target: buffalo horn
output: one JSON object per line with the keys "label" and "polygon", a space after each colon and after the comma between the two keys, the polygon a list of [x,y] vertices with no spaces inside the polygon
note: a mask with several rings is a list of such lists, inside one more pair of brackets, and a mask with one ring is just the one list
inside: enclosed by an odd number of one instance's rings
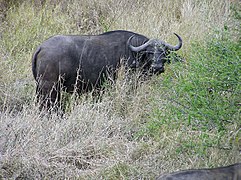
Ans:
{"label": "buffalo horn", "polygon": [[127,44],[131,50],[131,51],[138,52],[143,50],[148,46],[150,45],[152,40],[150,40],[140,46],[136,47],[132,46],[130,43],[131,39],[135,36],[134,35],[132,36],[128,39]]}
{"label": "buffalo horn", "polygon": [[177,37],[179,41],[179,43],[175,46],[169,44],[163,41],[159,41],[160,46],[161,45],[164,45],[166,47],[171,51],[175,51],[179,50],[182,46],[182,39],[178,34],[174,33]]}

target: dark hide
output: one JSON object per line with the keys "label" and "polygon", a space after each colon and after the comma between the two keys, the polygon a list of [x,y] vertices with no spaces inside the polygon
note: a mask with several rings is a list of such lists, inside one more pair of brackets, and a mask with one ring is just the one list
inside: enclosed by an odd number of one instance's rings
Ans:
{"label": "dark hide", "polygon": [[160,176],[157,180],[241,180],[241,163],[236,163],[238,164],[229,165],[231,166],[221,167],[208,169],[204,169],[188,170],[180,171],[165,175]]}
{"label": "dark hide", "polygon": [[[48,109],[55,105],[59,106],[60,100],[60,89],[71,93],[76,92],[79,94],[91,91],[100,87],[105,77],[109,74],[114,74],[120,65],[121,59],[125,59],[125,66],[131,68],[143,68],[143,71],[151,71],[154,73],[160,73],[164,71],[164,64],[166,60],[166,56],[170,50],[177,50],[181,48],[182,42],[180,37],[176,35],[179,39],[179,47],[166,44],[162,41],[158,42],[154,40],[150,41],[147,37],[133,32],[118,30],[120,31],[113,31],[98,35],[86,35],[82,36],[68,35],[59,35],[51,37],[42,43],[37,49],[32,58],[32,69],[34,77],[37,83],[36,91],[38,100],[40,104],[40,108],[45,107]],[[134,48],[138,48],[141,47],[138,51]],[[145,48],[141,46],[145,44]]]}

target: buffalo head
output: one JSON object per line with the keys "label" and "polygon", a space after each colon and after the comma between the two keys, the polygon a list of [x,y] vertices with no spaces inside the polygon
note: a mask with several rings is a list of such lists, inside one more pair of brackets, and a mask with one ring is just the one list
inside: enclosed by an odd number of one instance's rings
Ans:
{"label": "buffalo head", "polygon": [[174,33],[177,37],[179,41],[179,43],[175,46],[169,44],[161,40],[155,39],[151,39],[149,40],[145,43],[141,45],[136,47],[131,44],[131,42],[132,38],[136,35],[132,35],[128,40],[127,44],[131,51],[138,53],[142,52],[145,56],[145,60],[144,64],[140,62],[141,60],[142,59],[133,61],[133,66],[140,67],[138,66],[143,66],[142,68],[146,66],[150,66],[150,71],[153,73],[158,74],[164,72],[164,65],[167,60],[167,57],[170,52],[171,51],[175,51],[179,50],[182,46],[182,40],[180,36],[178,34]]}

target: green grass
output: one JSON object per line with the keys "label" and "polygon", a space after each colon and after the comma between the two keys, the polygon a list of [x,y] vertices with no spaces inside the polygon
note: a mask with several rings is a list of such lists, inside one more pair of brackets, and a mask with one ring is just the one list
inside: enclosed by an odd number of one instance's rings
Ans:
{"label": "green grass", "polygon": [[240,50],[240,41],[237,42],[232,40],[229,32],[216,32],[211,36],[216,38],[210,38],[204,43],[193,43],[190,55],[186,57],[186,63],[182,63],[176,62],[171,65],[172,69],[161,78],[157,82],[153,89],[154,98],[151,96],[152,111],[148,113],[148,120],[136,134],[136,139],[141,139],[145,137],[151,137],[158,141],[163,137],[163,132],[170,131],[176,131],[180,132],[187,131],[191,131],[191,136],[186,139],[181,136],[176,140],[179,144],[176,149],[176,155],[185,154],[188,156],[195,154],[202,158],[208,157],[211,149],[223,149],[228,151],[240,147],[240,134],[241,120],[240,111],[241,77]]}
{"label": "green grass", "polygon": [[[196,0],[192,1],[184,0],[163,1],[159,2],[154,0],[140,1],[115,0],[109,2],[102,0],[79,1],[74,0],[69,3],[65,1],[12,1],[8,3],[3,0],[0,3],[0,122],[0,178],[10,179],[14,178],[33,179],[43,178],[50,179],[153,179],[163,173],[182,169],[221,166],[240,162],[241,133],[240,108],[241,71],[240,50],[240,5],[239,1],[219,0],[205,1]],[[116,85],[104,84],[108,90],[102,97],[101,101],[96,102],[91,95],[87,94],[77,98],[67,95],[66,100],[67,112],[62,119],[56,115],[46,116],[38,112],[38,108],[35,103],[35,84],[31,70],[31,56],[38,45],[48,37],[57,34],[95,34],[116,29],[125,29],[141,33],[151,38],[160,38],[172,44],[176,43],[175,36],[171,33],[176,32],[182,36],[184,43],[183,48],[175,54],[171,54],[171,63],[166,65],[166,72],[147,81],[137,82],[134,77],[131,82],[127,82],[122,70],[119,74]]]}
{"label": "green grass", "polygon": [[[169,126],[169,128],[178,129],[183,126],[188,127],[195,131],[202,131],[204,134],[211,131],[215,131],[219,136],[224,136],[226,132],[230,130],[229,128],[233,126],[237,127],[236,131],[238,131],[241,124],[240,117],[241,71],[240,48],[240,41],[236,42],[231,40],[230,34],[227,32],[216,32],[204,43],[193,43],[190,55],[186,57],[186,63],[181,63],[177,62],[172,65],[170,72],[166,73],[158,83],[154,87],[153,94],[156,94],[155,98],[150,101],[153,103],[153,109],[148,115],[150,120],[145,124],[143,129],[138,134],[139,138],[145,135],[149,135],[157,138],[161,135],[163,126]],[[221,139],[215,137],[210,139],[214,143],[210,145],[217,145]]]}

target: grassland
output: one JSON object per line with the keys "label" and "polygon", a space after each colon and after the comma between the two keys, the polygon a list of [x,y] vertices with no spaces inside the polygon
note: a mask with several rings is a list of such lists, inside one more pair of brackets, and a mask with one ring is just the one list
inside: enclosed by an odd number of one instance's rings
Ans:
{"label": "grassland", "polygon": [[[153,179],[162,173],[191,168],[213,167],[226,165],[241,161],[241,124],[240,111],[241,103],[240,18],[241,6],[239,1],[223,0],[173,0],[167,1],[145,0],[106,0],[72,1],[44,0],[8,1],[0,0],[0,133],[0,179],[126,179]],[[31,71],[31,56],[38,44],[50,36],[57,34],[95,34],[116,29],[123,29],[137,32],[152,38],[159,38],[175,45],[176,41],[173,31],[183,36],[184,46],[177,54],[183,58],[184,62],[176,62],[173,55],[171,63],[166,65],[166,72],[142,83],[134,81],[130,82],[126,81],[121,72],[115,86],[109,87],[108,92],[104,94],[101,102],[93,102],[91,95],[87,94],[76,100],[70,99],[69,110],[62,119],[54,114],[50,117],[42,115],[35,104],[35,84]],[[133,82],[138,88],[133,90]]]}

